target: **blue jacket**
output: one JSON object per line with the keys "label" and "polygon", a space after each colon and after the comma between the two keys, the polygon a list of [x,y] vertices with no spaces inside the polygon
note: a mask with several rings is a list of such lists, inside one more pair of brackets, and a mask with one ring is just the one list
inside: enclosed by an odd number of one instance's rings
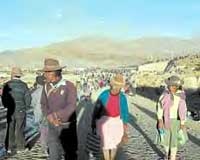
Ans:
{"label": "blue jacket", "polygon": [[[128,105],[126,97],[124,93],[122,92],[120,92],[120,116],[124,124],[127,124],[128,122],[129,113],[128,109]],[[102,92],[98,98],[98,101],[99,99],[104,107],[106,107],[107,106],[108,98],[109,100],[110,90],[106,90]]]}

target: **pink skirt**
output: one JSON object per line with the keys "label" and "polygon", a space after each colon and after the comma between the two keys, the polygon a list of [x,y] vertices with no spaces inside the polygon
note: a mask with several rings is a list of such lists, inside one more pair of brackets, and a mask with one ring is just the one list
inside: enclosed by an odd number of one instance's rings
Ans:
{"label": "pink skirt", "polygon": [[101,140],[102,148],[106,150],[109,149],[113,149],[117,148],[117,147],[121,141],[123,134],[124,130],[123,127],[123,123],[119,116],[117,117],[113,117],[103,116],[102,118],[98,120],[97,125],[98,132],[101,138]]}

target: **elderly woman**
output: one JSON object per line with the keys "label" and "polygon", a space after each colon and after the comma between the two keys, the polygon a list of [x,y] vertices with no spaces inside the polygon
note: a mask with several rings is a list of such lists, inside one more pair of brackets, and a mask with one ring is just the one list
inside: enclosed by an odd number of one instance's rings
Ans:
{"label": "elderly woman", "polygon": [[162,146],[164,146],[166,153],[166,157],[167,159],[170,153],[170,158],[171,160],[175,160],[178,147],[178,133],[180,129],[184,130],[185,126],[184,124],[185,122],[187,109],[185,100],[186,98],[185,93],[182,89],[183,81],[177,76],[172,76],[165,80],[165,82],[167,85],[167,89],[163,92],[159,100],[157,107],[158,128],[161,133],[159,133],[163,135],[163,140],[161,143]]}
{"label": "elderly woman", "polygon": [[124,142],[128,140],[127,135],[127,131],[128,115],[129,115],[128,111],[128,107],[127,100],[125,95],[121,90],[124,86],[124,79],[122,75],[118,74],[112,79],[110,84],[111,88],[102,92],[98,98],[94,111],[93,116],[92,128],[94,129],[97,125],[97,134],[98,132],[101,138],[101,145],[103,150],[104,158],[106,160],[114,160],[116,155],[117,149],[117,147],[120,143],[122,141]]}

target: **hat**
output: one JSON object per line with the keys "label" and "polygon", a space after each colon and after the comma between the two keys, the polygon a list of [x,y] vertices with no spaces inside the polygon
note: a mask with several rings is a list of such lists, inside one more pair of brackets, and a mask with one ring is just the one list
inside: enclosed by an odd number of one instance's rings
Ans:
{"label": "hat", "polygon": [[44,65],[43,71],[45,72],[52,71],[60,70],[66,67],[67,66],[60,66],[59,61],[55,59],[50,58],[47,58],[46,60],[45,58]]}
{"label": "hat", "polygon": [[125,81],[122,75],[120,74],[118,74],[112,78],[111,83],[110,81],[111,86],[115,86],[124,87],[125,83]]}
{"label": "hat", "polygon": [[165,83],[169,86],[180,86],[184,84],[184,81],[182,80],[177,76],[172,76],[168,78],[165,80]]}
{"label": "hat", "polygon": [[21,77],[23,74],[21,68],[17,67],[13,67],[11,71],[11,75],[13,76],[17,76]]}

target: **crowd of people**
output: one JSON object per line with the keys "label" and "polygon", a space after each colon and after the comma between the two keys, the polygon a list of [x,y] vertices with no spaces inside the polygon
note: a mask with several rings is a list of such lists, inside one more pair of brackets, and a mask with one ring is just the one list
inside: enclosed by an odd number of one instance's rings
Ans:
{"label": "crowd of people", "polygon": [[[91,94],[100,90],[100,92],[95,102],[92,117],[91,126],[92,132],[100,137],[100,149],[102,152],[102,157],[106,160],[115,160],[119,144],[128,143],[128,134],[127,134],[129,118],[129,109],[127,97],[136,94],[133,86],[132,73],[125,70],[113,70],[85,71],[79,73],[80,80],[76,81],[75,85],[71,82],[63,79],[62,72],[64,66],[60,65],[58,60],[49,58],[44,60],[44,68],[40,70],[43,74],[36,77],[34,88],[31,92],[26,83],[20,79],[23,75],[22,70],[18,67],[13,67],[11,73],[11,79],[3,85],[1,96],[3,105],[7,110],[7,134],[5,142],[6,149],[8,154],[19,153],[24,151],[26,146],[25,130],[26,126],[27,111],[32,109],[34,114],[34,125],[38,124],[40,135],[40,141],[43,150],[48,156],[50,160],[61,160],[63,156],[67,160],[78,160],[77,152],[78,148],[77,127],[77,119],[76,110],[77,102],[91,100]],[[166,88],[159,99],[157,106],[157,116],[158,122],[157,126],[158,132],[158,144],[164,146],[165,150],[165,159],[175,160],[179,145],[180,134],[186,135],[185,124],[187,110],[185,98],[185,93],[182,87],[184,82],[177,76],[172,76],[165,80]]]}

